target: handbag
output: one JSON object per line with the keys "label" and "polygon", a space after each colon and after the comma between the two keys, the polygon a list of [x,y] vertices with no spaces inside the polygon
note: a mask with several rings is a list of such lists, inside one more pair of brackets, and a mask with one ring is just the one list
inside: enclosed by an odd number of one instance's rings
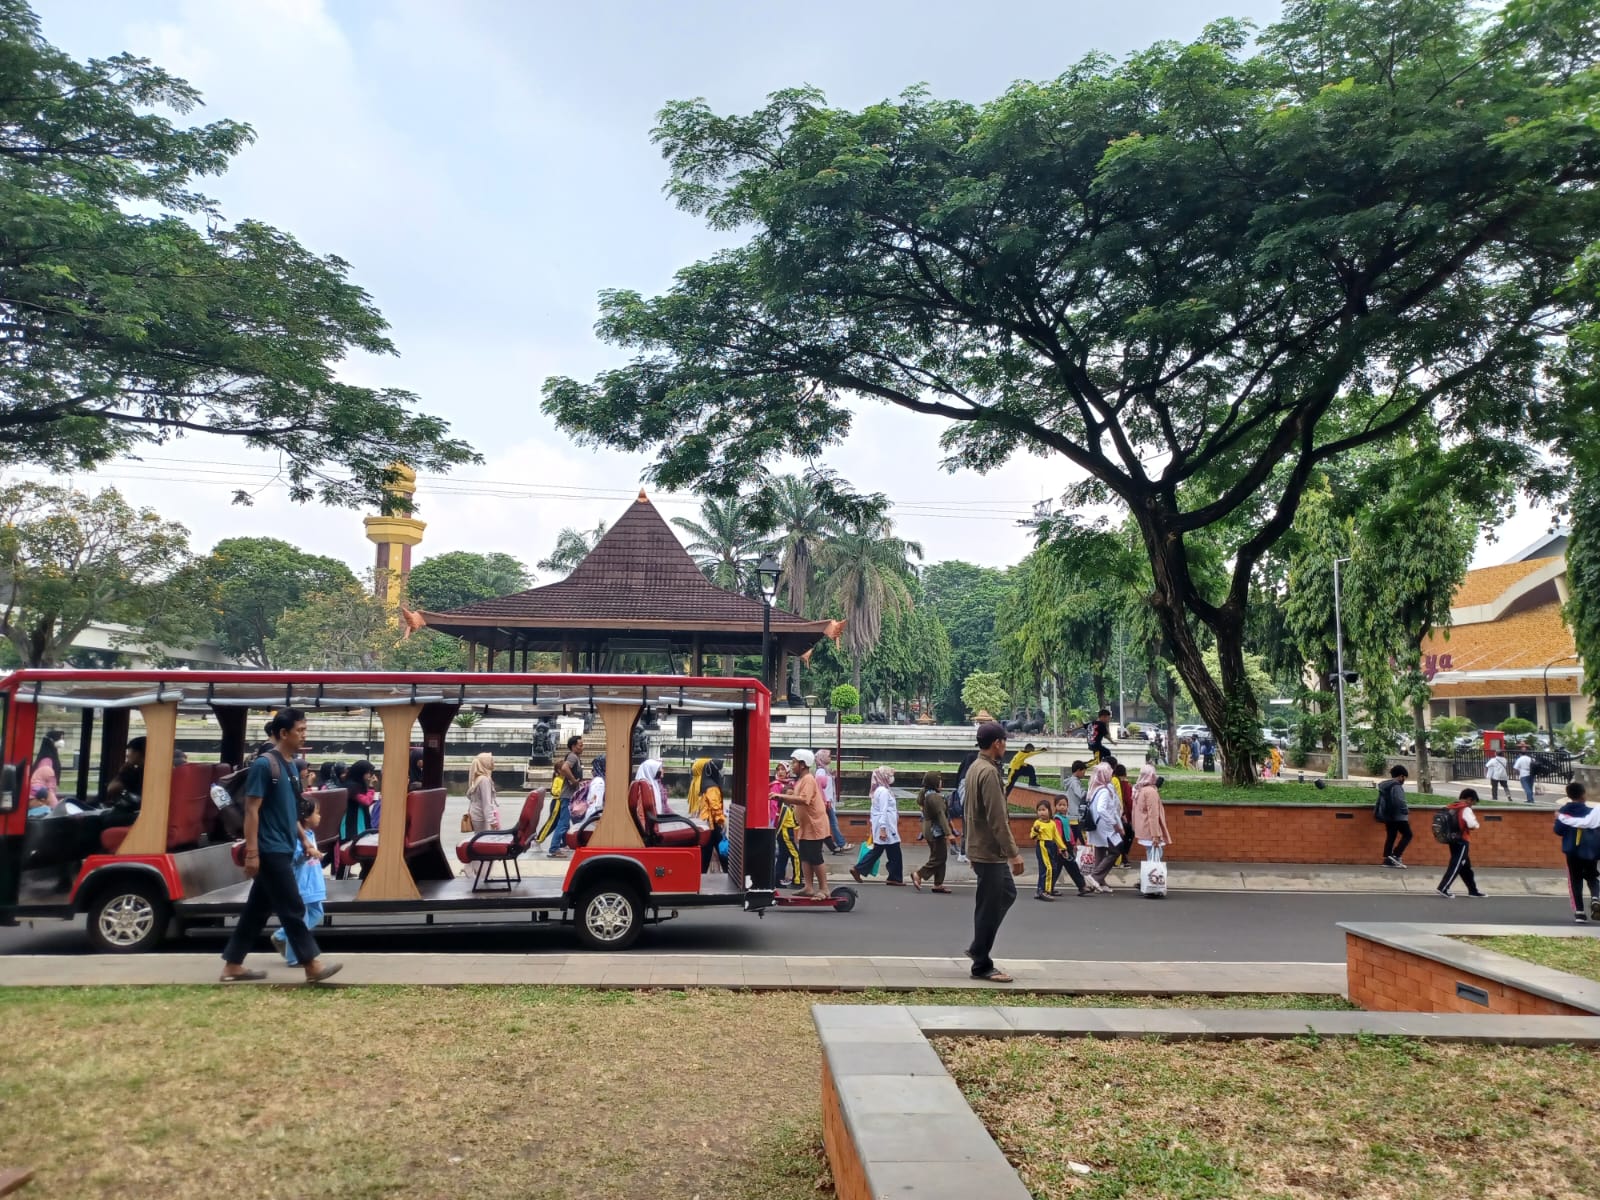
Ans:
{"label": "handbag", "polygon": [[[873,846],[869,841],[863,840],[858,853],[857,864],[858,870],[863,860],[872,852]],[[881,858],[875,861],[864,871],[869,877],[876,877],[881,862]]]}
{"label": "handbag", "polygon": [[1087,872],[1092,870],[1096,855],[1096,847],[1085,843],[1080,843],[1074,846],[1074,852],[1077,864],[1082,871]]}
{"label": "handbag", "polygon": [[464,833],[469,833],[473,831],[473,823],[469,812],[462,815],[460,826],[460,831]]}
{"label": "handbag", "polygon": [[1168,886],[1168,872],[1166,863],[1158,859],[1154,861],[1146,860],[1140,864],[1140,893],[1147,897],[1165,897]]}

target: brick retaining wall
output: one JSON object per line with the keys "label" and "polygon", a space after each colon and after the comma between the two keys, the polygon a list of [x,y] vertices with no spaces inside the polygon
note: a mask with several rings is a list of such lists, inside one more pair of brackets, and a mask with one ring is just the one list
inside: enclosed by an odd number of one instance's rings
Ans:
{"label": "brick retaining wall", "polygon": [[[1449,965],[1347,932],[1348,999],[1371,1011],[1532,1015],[1549,1016],[1571,1015],[1588,1016],[1592,1013]],[[1459,996],[1457,983],[1481,990],[1486,995],[1487,1005]]]}
{"label": "brick retaining wall", "polygon": [[848,1129],[836,1083],[824,1053],[821,1064],[822,1114],[824,1145],[832,1176],[834,1194],[841,1200],[874,1200],[858,1148]]}
{"label": "brick retaining wall", "polygon": [[[1258,805],[1187,804],[1174,799],[1165,803],[1167,822],[1174,843],[1169,858],[1199,862],[1246,863],[1380,865],[1385,828],[1372,819],[1370,803],[1359,805],[1262,804]],[[1472,858],[1475,866],[1561,869],[1560,841],[1552,834],[1553,810],[1540,808],[1479,808],[1483,828],[1472,835]],[[1433,809],[1413,805],[1411,819],[1414,839],[1405,856],[1409,866],[1443,869],[1448,859],[1447,847],[1434,841],[1431,830]],[[869,817],[866,812],[841,810],[839,820],[852,842],[868,836]],[[899,820],[901,839],[913,843],[921,830],[920,817],[902,812]],[[1013,836],[1029,855],[1027,840],[1033,817],[1012,817]],[[1020,806],[1032,790],[1018,786],[1011,799]]]}

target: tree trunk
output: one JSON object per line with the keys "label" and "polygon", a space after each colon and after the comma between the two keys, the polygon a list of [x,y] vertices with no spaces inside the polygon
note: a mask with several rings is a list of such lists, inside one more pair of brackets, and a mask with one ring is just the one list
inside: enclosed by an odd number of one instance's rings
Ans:
{"label": "tree trunk", "polygon": [[[1206,605],[1190,580],[1181,539],[1141,519],[1139,523],[1150,559],[1155,590],[1150,598],[1173,656],[1174,665],[1202,717],[1206,720],[1223,758],[1223,781],[1248,787],[1256,782],[1254,752],[1260,734],[1254,727],[1256,716],[1252,703],[1228,704],[1227,695],[1246,702],[1250,696],[1244,665],[1243,618],[1239,609]],[[1206,668],[1200,645],[1185,617],[1194,611],[1216,637],[1222,680],[1213,680]]]}
{"label": "tree trunk", "polygon": [[1421,794],[1433,794],[1433,784],[1431,776],[1431,762],[1428,747],[1424,705],[1418,702],[1413,704],[1413,712],[1415,727],[1416,753],[1418,768],[1418,789]]}
{"label": "tree trunk", "polygon": [[852,678],[853,684],[859,697],[861,691],[862,681],[862,666],[860,657],[852,654]]}
{"label": "tree trunk", "polygon": [[1097,711],[1103,709],[1109,709],[1106,687],[1106,675],[1100,670],[1091,670],[1091,684],[1095,694],[1097,706]]}

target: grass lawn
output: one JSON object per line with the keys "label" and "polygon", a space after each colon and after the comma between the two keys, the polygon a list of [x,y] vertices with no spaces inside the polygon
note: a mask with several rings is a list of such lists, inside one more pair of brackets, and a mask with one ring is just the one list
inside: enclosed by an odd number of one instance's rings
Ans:
{"label": "grass lawn", "polygon": [[[1297,1200],[1438,1200],[1459,1197],[1539,1197],[1548,1200],[1580,1200],[1596,1193],[1592,1148],[1600,1135],[1600,1115],[1591,1098],[1600,1052],[1587,1049],[1436,1045],[1392,1039],[1312,1039],[1207,1043],[1031,1039],[941,1039],[935,1044],[971,1103],[1039,1200],[1290,1198]],[[1087,1177],[1072,1172],[1069,1161],[1093,1168]]]}
{"label": "grass lawn", "polygon": [[1528,935],[1522,936],[1470,937],[1460,939],[1489,950],[1499,952],[1543,966],[1600,981],[1600,939],[1587,937],[1563,938]]}
{"label": "grass lawn", "polygon": [[812,994],[596,990],[529,987],[242,989],[166,988],[0,990],[0,1034],[8,1050],[0,1070],[0,1164],[33,1166],[39,1174],[28,1196],[208,1199],[214,1196],[537,1198],[541,1200],[803,1200],[829,1188],[821,1146],[817,1045],[809,1011],[813,1003],[1042,1004],[1217,1007],[1346,1007],[1333,997],[1050,997],[982,992]]}

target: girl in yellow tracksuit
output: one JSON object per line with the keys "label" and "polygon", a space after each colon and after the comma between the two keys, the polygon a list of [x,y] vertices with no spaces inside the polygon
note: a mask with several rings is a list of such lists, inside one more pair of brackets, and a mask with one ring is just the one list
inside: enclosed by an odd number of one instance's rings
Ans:
{"label": "girl in yellow tracksuit", "polygon": [[777,796],[789,790],[790,776],[787,764],[780,763],[776,768],[774,781],[770,786],[771,802],[777,811],[777,858],[773,886],[803,887],[797,841],[797,821],[793,807],[776,800]]}
{"label": "girl in yellow tracksuit", "polygon": [[1031,828],[1030,836],[1035,844],[1039,875],[1035,896],[1037,900],[1053,900],[1053,893],[1056,864],[1064,859],[1068,851],[1049,801],[1041,800],[1036,807],[1036,819]]}

